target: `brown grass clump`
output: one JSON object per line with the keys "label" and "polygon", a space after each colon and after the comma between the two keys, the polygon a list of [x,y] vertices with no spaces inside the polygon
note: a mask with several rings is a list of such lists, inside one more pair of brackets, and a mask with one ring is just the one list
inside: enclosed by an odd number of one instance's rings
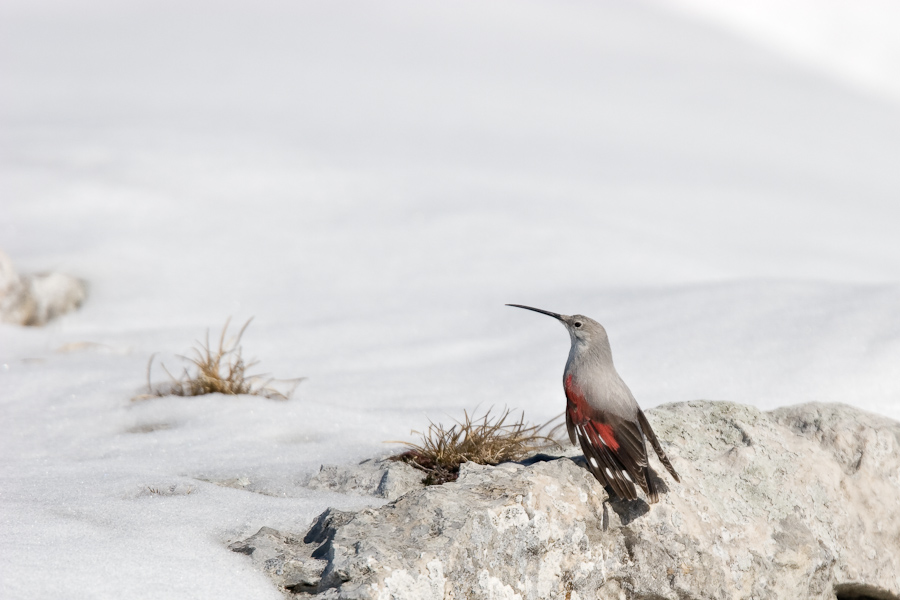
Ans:
{"label": "brown grass clump", "polygon": [[414,431],[422,436],[421,444],[401,442],[411,449],[393,458],[409,463],[427,473],[423,481],[426,485],[434,485],[456,480],[459,474],[460,465],[464,462],[493,465],[503,462],[519,460],[539,450],[553,446],[562,447],[554,437],[558,427],[553,428],[546,434],[541,433],[552,421],[540,426],[525,424],[524,413],[516,420],[510,419],[511,410],[507,408],[498,416],[491,416],[491,408],[483,416],[473,418],[465,411],[463,421],[457,422],[447,429],[444,425],[431,422],[425,433]]}
{"label": "brown grass clump", "polygon": [[[212,347],[207,330],[205,344],[197,341],[191,356],[178,356],[193,365],[193,372],[186,367],[180,377],[173,376],[163,364],[162,367],[171,381],[155,384],[151,383],[151,371],[155,354],[151,357],[147,371],[147,383],[148,393],[135,397],[134,400],[166,396],[196,396],[217,393],[232,395],[242,394],[260,396],[270,399],[288,400],[296,387],[303,379],[278,380],[258,374],[249,374],[248,370],[258,364],[257,360],[245,361],[242,355],[241,338],[252,320],[248,320],[239,331],[236,337],[226,342],[226,335],[230,322],[230,317],[222,330],[217,347]],[[287,388],[283,391],[275,387],[275,383],[286,384]]]}

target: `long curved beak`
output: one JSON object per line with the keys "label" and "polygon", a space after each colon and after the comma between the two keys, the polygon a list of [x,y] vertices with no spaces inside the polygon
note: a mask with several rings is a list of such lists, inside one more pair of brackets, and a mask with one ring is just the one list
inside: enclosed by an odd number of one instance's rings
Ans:
{"label": "long curved beak", "polygon": [[540,309],[522,305],[514,304],[506,304],[506,306],[516,307],[544,314],[555,318],[562,321],[562,315],[552,312]]}

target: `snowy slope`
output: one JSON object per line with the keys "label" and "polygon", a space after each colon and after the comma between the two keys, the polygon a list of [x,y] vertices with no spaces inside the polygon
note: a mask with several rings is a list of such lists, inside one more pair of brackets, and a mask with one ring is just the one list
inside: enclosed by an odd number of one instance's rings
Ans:
{"label": "snowy slope", "polygon": [[[0,140],[0,245],[23,271],[59,269],[88,279],[92,293],[83,309],[40,330],[0,326],[0,404],[7,433],[0,441],[1,592],[5,597],[142,598],[276,598],[275,589],[225,545],[265,525],[301,531],[326,506],[356,507],[372,500],[310,491],[303,484],[322,462],[346,463],[389,451],[412,430],[488,405],[520,407],[533,422],[548,419],[564,409],[560,377],[569,344],[563,329],[547,318],[502,306],[512,301],[595,318],[607,325],[619,369],[644,407],[696,398],[737,400],[765,408],[813,400],[845,402],[900,419],[900,169],[900,108],[709,26],[655,6],[628,2],[388,3],[95,3],[9,2],[0,7]],[[289,403],[250,398],[171,398],[136,402],[153,352],[170,368],[209,327],[216,334],[229,315],[238,323],[255,315],[243,345],[275,377],[308,376]]]}
{"label": "snowy slope", "polygon": [[900,4],[893,0],[756,0],[752,2],[737,0],[654,0],[660,3],[724,27],[748,38],[776,49],[792,59],[853,86],[858,86],[872,93],[900,101],[900,37],[896,34],[900,26]]}

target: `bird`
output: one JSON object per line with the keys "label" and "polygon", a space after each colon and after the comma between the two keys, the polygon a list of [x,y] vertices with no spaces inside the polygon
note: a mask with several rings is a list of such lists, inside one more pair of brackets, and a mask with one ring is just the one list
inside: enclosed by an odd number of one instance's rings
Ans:
{"label": "bird", "polygon": [[628,387],[616,371],[606,330],[599,322],[582,315],[565,315],[518,304],[506,305],[545,314],[558,320],[568,329],[571,345],[563,376],[563,382],[567,403],[565,417],[568,434],[573,445],[580,444],[589,470],[600,483],[609,487],[620,499],[633,500],[638,498],[636,485],[642,489],[651,503],[659,502],[659,489],[650,474],[647,447],[647,441],[652,446],[662,463],[677,483],[681,481],[651,427]]}

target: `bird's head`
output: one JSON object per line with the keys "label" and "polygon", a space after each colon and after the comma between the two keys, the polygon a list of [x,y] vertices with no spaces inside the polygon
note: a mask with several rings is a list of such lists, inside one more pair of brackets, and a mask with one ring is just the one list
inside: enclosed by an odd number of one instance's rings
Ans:
{"label": "bird's head", "polygon": [[573,345],[580,344],[590,345],[593,343],[608,343],[607,333],[602,325],[594,320],[583,315],[564,315],[544,310],[517,304],[507,304],[507,306],[511,306],[533,311],[550,316],[560,321],[568,330]]}

